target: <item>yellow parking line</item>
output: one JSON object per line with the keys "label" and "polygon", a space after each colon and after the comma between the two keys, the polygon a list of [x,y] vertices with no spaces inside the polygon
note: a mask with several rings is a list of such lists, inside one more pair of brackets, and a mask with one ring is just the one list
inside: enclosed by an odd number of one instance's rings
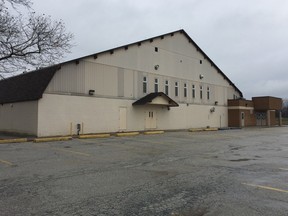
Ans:
{"label": "yellow parking line", "polygon": [[270,190],[279,192],[288,193],[288,190],[285,190],[271,187],[259,185],[250,184],[244,183],[241,184],[245,185],[250,186],[262,189]]}
{"label": "yellow parking line", "polygon": [[2,160],[0,160],[0,164],[1,163],[11,166],[14,166],[14,164],[8,161]]}
{"label": "yellow parking line", "polygon": [[51,148],[58,151],[63,151],[64,152],[76,154],[89,157],[92,155],[88,154],[76,151],[69,150],[57,148]]}
{"label": "yellow parking line", "polygon": [[281,170],[288,171],[288,168],[278,168]]}

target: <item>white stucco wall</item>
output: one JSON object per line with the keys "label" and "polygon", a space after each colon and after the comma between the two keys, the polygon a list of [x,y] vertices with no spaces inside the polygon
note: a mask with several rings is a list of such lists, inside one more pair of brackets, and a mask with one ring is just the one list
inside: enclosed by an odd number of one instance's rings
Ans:
{"label": "white stucco wall", "polygon": [[39,104],[38,136],[68,135],[77,133],[76,125],[80,123],[82,128],[81,133],[87,134],[91,133],[114,132],[120,131],[119,127],[120,123],[120,107],[127,107],[127,127],[126,131],[137,131],[150,130],[144,126],[148,111],[154,111],[156,118],[156,129],[162,130],[181,129],[185,129],[197,127],[224,127],[228,125],[228,114],[227,107],[215,106],[215,112],[211,113],[210,110],[213,106],[193,105],[182,104],[178,107],[173,107],[169,110],[165,107],[155,105],[137,106],[132,106],[133,100],[114,99],[79,96],[73,96],[50,94],[44,94],[42,99],[40,99]]}
{"label": "white stucco wall", "polygon": [[29,102],[24,102],[12,103],[0,105],[0,131],[26,134],[37,135],[37,128],[38,106],[38,102],[36,101],[31,101]]}

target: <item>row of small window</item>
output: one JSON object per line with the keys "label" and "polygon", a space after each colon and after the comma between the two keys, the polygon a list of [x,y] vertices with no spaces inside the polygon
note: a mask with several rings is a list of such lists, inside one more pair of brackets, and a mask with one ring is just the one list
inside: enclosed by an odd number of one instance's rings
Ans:
{"label": "row of small window", "polygon": [[[174,96],[177,97],[179,96],[179,83],[177,80],[174,84]],[[146,94],[148,90],[147,87],[147,77],[144,76],[143,79],[143,93]],[[158,92],[159,90],[159,80],[160,79],[156,78],[154,80],[154,92]],[[167,95],[169,95],[169,82],[170,81],[166,80],[165,81],[164,93]],[[186,99],[188,95],[188,87],[187,83],[184,83],[183,94],[183,95]],[[196,89],[194,84],[192,84],[192,98],[194,99],[196,96]],[[203,99],[203,87],[201,84],[199,87],[199,93],[200,99]],[[206,96],[207,96],[207,100],[210,100],[210,87],[207,87]]]}

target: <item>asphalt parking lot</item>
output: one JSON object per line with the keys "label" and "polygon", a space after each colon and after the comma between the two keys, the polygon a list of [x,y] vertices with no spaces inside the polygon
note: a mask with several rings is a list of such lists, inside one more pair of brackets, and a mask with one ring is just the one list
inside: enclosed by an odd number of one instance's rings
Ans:
{"label": "asphalt parking lot", "polygon": [[288,127],[277,127],[275,128],[253,128],[238,130],[229,130],[213,132],[169,132],[159,135],[141,135],[130,137],[115,137],[96,139],[74,139],[70,141],[39,143],[32,142],[0,145],[0,215],[111,215],[172,215],[176,216],[205,215],[288,215]]}

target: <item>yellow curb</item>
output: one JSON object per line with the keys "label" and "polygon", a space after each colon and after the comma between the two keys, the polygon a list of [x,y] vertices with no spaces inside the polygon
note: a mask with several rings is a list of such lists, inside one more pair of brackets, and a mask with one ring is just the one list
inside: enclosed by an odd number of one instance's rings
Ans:
{"label": "yellow curb", "polygon": [[79,135],[79,137],[77,138],[82,139],[97,138],[103,138],[110,137],[110,134],[95,134],[93,135]]}
{"label": "yellow curb", "polygon": [[26,138],[20,138],[16,139],[8,139],[0,140],[0,144],[13,143],[27,142],[29,140]]}
{"label": "yellow curb", "polygon": [[193,128],[188,130],[191,132],[200,132],[205,130],[202,128]]}
{"label": "yellow curb", "polygon": [[218,128],[206,128],[205,131],[218,131]]}
{"label": "yellow curb", "polygon": [[121,133],[116,133],[116,136],[120,137],[127,136],[132,136],[139,135],[139,132],[125,132]]}
{"label": "yellow curb", "polygon": [[146,135],[151,135],[158,134],[162,134],[165,132],[163,131],[147,131],[143,133]]}
{"label": "yellow curb", "polygon": [[51,137],[49,138],[36,138],[35,137],[34,142],[38,143],[39,142],[44,142],[59,141],[67,141],[72,139],[72,137]]}

